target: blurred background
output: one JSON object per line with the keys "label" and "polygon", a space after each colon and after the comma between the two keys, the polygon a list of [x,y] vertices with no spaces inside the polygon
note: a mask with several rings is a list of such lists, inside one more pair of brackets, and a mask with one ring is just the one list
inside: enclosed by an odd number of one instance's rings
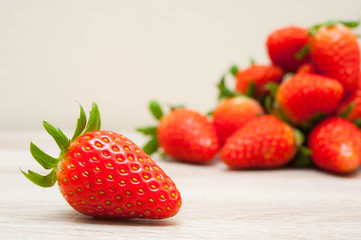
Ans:
{"label": "blurred background", "polygon": [[268,34],[277,28],[292,24],[304,26],[308,26],[331,19],[355,20],[361,17],[361,0],[355,0],[287,0],[222,1],[210,0],[179,0],[175,1],[159,0],[127,1],[62,0],[0,0],[0,130],[7,131],[37,129],[42,129],[42,120],[46,120],[63,129],[75,129],[79,101],[88,113],[93,101],[97,102],[102,115],[102,128],[117,131],[128,130],[154,122],[147,108],[150,99],[157,99],[166,107],[171,104],[184,104],[191,108],[205,113],[215,106],[217,95],[216,85],[223,73],[234,63],[242,67],[248,67],[250,56],[260,63],[269,63],[265,46],[265,40]]}

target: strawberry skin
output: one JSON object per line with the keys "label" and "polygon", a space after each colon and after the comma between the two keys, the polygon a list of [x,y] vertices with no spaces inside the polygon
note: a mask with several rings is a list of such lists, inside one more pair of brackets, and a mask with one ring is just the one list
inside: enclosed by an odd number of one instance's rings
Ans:
{"label": "strawberry skin", "polygon": [[314,74],[297,74],[292,77],[280,85],[276,96],[276,100],[279,105],[281,111],[289,121],[296,125],[308,124],[311,120],[319,114],[330,114],[335,111],[344,93],[342,85],[337,80]]}
{"label": "strawberry skin", "polygon": [[255,117],[264,113],[263,109],[259,103],[253,99],[243,96],[240,96],[232,98],[228,98],[220,102],[216,108],[213,113],[213,122],[219,137],[222,143],[225,143],[228,138],[240,127],[251,119]]}
{"label": "strawberry skin", "polygon": [[297,26],[289,26],[276,30],[269,35],[266,41],[266,43],[268,54],[273,64],[279,66],[286,72],[296,72],[299,66],[310,61],[308,54],[301,59],[297,59],[296,55],[309,41],[308,30],[305,28]]}
{"label": "strawberry skin", "polygon": [[311,63],[306,63],[302,65],[298,68],[296,73],[299,74],[303,74],[308,73],[313,74],[317,74],[317,73],[314,67]]}
{"label": "strawberry skin", "polygon": [[357,86],[360,69],[360,49],[358,44],[357,37],[349,28],[342,25],[333,25],[331,26],[322,26],[312,37],[310,41],[310,51],[312,59],[316,69],[322,74],[337,80],[342,84],[346,92],[353,91]]}
{"label": "strawberry skin", "polygon": [[272,82],[279,83],[282,81],[283,73],[282,69],[280,67],[273,65],[268,66],[264,65],[253,64],[249,67],[245,69],[238,72],[236,76],[236,89],[241,93],[245,94],[250,87],[250,83],[253,82],[255,85],[255,95],[258,96],[266,94],[264,87],[268,82]]}
{"label": "strawberry skin", "polygon": [[219,140],[215,129],[211,121],[206,116],[192,110],[184,108],[180,108],[172,111],[161,118],[157,130],[157,137],[159,145],[162,147],[165,153],[179,160],[189,162],[200,163],[212,160],[215,155],[218,151],[220,146]]}
{"label": "strawberry skin", "polygon": [[67,202],[76,210],[86,215],[117,218],[127,218],[131,217],[144,218],[165,218],[170,217],[176,214],[180,208],[181,204],[181,198],[178,190],[172,181],[156,163],[152,160],[136,145],[130,140],[124,136],[118,133],[107,131],[96,131],[87,133],[78,138],[70,145],[69,150],[59,164],[57,170],[57,176],[59,188]]}
{"label": "strawberry skin", "polygon": [[312,152],[311,158],[318,167],[325,170],[338,173],[348,173],[357,169],[361,163],[361,132],[356,126],[347,120],[339,117],[331,117],[326,119],[314,127],[309,136],[308,141],[308,145]]}
{"label": "strawberry skin", "polygon": [[285,123],[281,121],[273,115],[264,115],[252,119],[240,128],[230,137],[221,150],[221,160],[232,168],[241,169],[264,168],[263,169],[280,167],[288,163],[295,155],[297,151],[296,141],[294,135],[293,129]]}

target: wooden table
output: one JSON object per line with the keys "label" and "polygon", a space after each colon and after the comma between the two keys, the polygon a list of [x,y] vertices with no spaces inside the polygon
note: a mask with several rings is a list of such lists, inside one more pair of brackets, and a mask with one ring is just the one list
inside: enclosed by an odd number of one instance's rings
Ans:
{"label": "wooden table", "polygon": [[[183,205],[178,215],[167,220],[103,220],[84,216],[71,208],[62,197],[57,188],[43,189],[32,184],[20,173],[19,168],[37,170],[41,169],[32,158],[29,151],[29,140],[34,141],[38,146],[51,153],[57,153],[57,147],[50,137],[41,132],[15,132],[7,131],[0,133],[0,154],[1,158],[0,175],[0,239],[178,239],[348,239],[361,239],[361,176],[360,171],[345,177],[333,175],[313,169],[284,169],[268,171],[232,171],[218,161],[206,166],[192,165],[163,160],[158,156],[153,157],[178,186],[183,198]],[[125,134],[137,143],[143,143],[144,139],[133,131]]]}

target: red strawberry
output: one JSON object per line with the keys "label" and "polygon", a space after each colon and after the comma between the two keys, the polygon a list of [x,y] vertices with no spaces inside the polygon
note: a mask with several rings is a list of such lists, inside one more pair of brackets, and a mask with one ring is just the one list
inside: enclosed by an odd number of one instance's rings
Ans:
{"label": "red strawberry", "polygon": [[288,163],[295,155],[297,151],[296,141],[293,130],[292,128],[272,115],[264,115],[253,119],[252,119],[236,131],[227,141],[221,150],[221,160],[232,168],[244,169],[257,168],[274,168],[282,166]]}
{"label": "red strawberry", "polygon": [[333,25],[321,26],[312,36],[310,43],[310,51],[313,62],[317,70],[322,74],[337,80],[342,84],[346,92],[353,91],[357,86],[360,69],[360,49],[358,43],[357,36],[346,26],[339,24],[335,24]]}
{"label": "red strawberry", "polygon": [[282,81],[283,73],[282,69],[280,67],[272,65],[270,66],[253,64],[249,68],[239,71],[236,76],[237,81],[236,84],[236,89],[241,93],[245,94],[252,86],[251,84],[253,83],[255,87],[255,96],[259,96],[263,95],[267,92],[264,88],[265,85],[270,82],[280,83]]}
{"label": "red strawberry", "polygon": [[163,116],[163,113],[158,103],[153,100],[150,105],[150,108],[153,114],[159,120],[159,125],[156,127],[149,127],[137,129],[139,131],[152,136],[152,139],[144,146],[143,150],[149,154],[151,154],[156,151],[159,145],[163,149],[165,153],[181,161],[197,163],[203,163],[212,160],[215,155],[218,151],[220,146],[219,140],[215,129],[211,121],[205,116],[195,111],[184,108],[178,108],[173,110],[168,114]]}
{"label": "red strawberry", "polygon": [[330,114],[334,112],[344,93],[342,85],[336,80],[316,74],[297,74],[292,77],[280,85],[276,96],[276,100],[279,105],[281,111],[286,118],[296,125],[300,125],[309,124],[313,118],[320,114]]}
{"label": "red strawberry", "polygon": [[297,53],[309,42],[308,30],[305,28],[297,26],[289,26],[277,30],[271,33],[266,40],[266,44],[269,56],[273,64],[280,66],[284,71],[289,72],[296,72],[299,66],[305,63],[309,62],[309,54],[301,58],[297,58]]}
{"label": "red strawberry", "polygon": [[264,112],[260,104],[256,101],[248,97],[242,96],[232,98],[228,98],[220,102],[216,108],[213,113],[213,122],[219,137],[222,143],[223,143],[240,127],[251,119],[255,117],[264,113]]}
{"label": "red strawberry", "polygon": [[316,74],[316,71],[314,67],[311,63],[306,63],[302,65],[298,68],[296,73],[299,74],[303,74],[307,73]]}
{"label": "red strawberry", "polygon": [[[361,75],[360,73],[359,80],[359,84],[357,89],[346,96],[345,96],[340,105],[338,108],[337,113],[342,114],[348,111],[347,116],[346,114],[345,118],[351,121],[358,120],[356,119],[361,120]],[[348,112],[349,107],[351,107],[350,111]]]}
{"label": "red strawberry", "polygon": [[95,103],[91,112],[89,121],[85,130],[86,120],[85,114],[81,106],[81,114],[73,139],[69,140],[60,130],[44,121],[44,127],[54,138],[61,150],[60,158],[54,158],[41,151],[38,147],[31,143],[31,152],[33,156],[44,168],[53,170],[45,177],[31,171],[22,173],[34,183],[43,187],[51,187],[57,181],[61,192],[69,204],[76,210],[86,215],[113,218],[165,218],[173,216],[179,211],[181,204],[181,197],[174,183],[154,161],[130,140],[121,134],[108,131],[99,131],[100,125],[100,116]]}
{"label": "red strawberry", "polygon": [[347,120],[339,117],[331,117],[324,120],[315,127],[310,133],[308,141],[308,145],[312,152],[311,158],[316,165],[322,169],[329,171],[340,173],[347,173],[356,170],[361,164],[361,132],[356,126]]}

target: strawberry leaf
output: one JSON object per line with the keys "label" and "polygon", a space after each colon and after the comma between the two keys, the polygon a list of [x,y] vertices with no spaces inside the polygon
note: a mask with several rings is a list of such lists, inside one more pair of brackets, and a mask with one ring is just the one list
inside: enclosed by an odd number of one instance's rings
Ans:
{"label": "strawberry leaf", "polygon": [[100,115],[97,104],[95,103],[93,103],[91,111],[90,110],[89,120],[88,122],[84,133],[95,131],[96,131],[100,130],[101,122]]}
{"label": "strawberry leaf", "polygon": [[299,130],[295,128],[294,127],[293,131],[296,143],[297,148],[298,147],[301,147],[305,140],[305,137],[303,133]]}
{"label": "strawberry leaf", "polygon": [[26,173],[21,170],[20,170],[24,175],[27,178],[32,182],[37,185],[43,187],[51,187],[55,184],[57,179],[56,174],[56,168],[54,168],[49,174],[44,176],[36,173],[30,170],[28,170],[28,173]]}
{"label": "strawberry leaf", "polygon": [[80,136],[84,129],[86,125],[86,115],[82,106],[79,103],[80,109],[80,116],[77,121],[76,129],[72,138],[71,141],[73,141]]}
{"label": "strawberry leaf", "polygon": [[351,112],[355,105],[355,104],[354,102],[350,102],[352,103],[348,104],[344,111],[343,111],[339,114],[337,114],[341,117],[346,118]]}
{"label": "strawberry leaf", "polygon": [[254,97],[256,89],[256,85],[254,81],[255,80],[250,79],[249,82],[249,84],[244,94],[246,96],[252,98]]}
{"label": "strawberry leaf", "polygon": [[60,149],[62,154],[63,153],[66,152],[70,144],[70,141],[65,135],[59,128],[57,129],[46,121],[43,121],[43,125],[46,131],[53,137]]}
{"label": "strawberry leaf", "polygon": [[225,76],[223,76],[220,81],[217,85],[219,92],[218,99],[228,98],[232,98],[233,97],[239,96],[240,95],[236,93],[229,89],[226,85],[225,80]]}
{"label": "strawberry leaf", "polygon": [[30,150],[33,157],[40,165],[46,169],[51,169],[57,166],[59,159],[52,157],[45,153],[33,143],[31,141],[30,146]]}
{"label": "strawberry leaf", "polygon": [[294,58],[297,60],[301,60],[305,58],[309,53],[310,52],[310,48],[308,44],[307,44],[303,46],[299,51],[295,53]]}
{"label": "strawberry leaf", "polygon": [[150,155],[157,151],[158,147],[158,142],[156,137],[154,137],[144,145],[142,149],[146,154]]}
{"label": "strawberry leaf", "polygon": [[162,109],[160,105],[157,101],[154,100],[150,102],[149,107],[150,110],[153,116],[158,120],[162,119],[163,113]]}
{"label": "strawberry leaf", "polygon": [[156,136],[157,128],[156,126],[146,126],[148,127],[139,128],[135,129],[139,132],[144,134],[145,135],[151,135]]}
{"label": "strawberry leaf", "polygon": [[312,150],[307,147],[303,146],[301,146],[296,156],[292,162],[293,166],[297,167],[299,168],[312,166],[312,161],[310,157],[312,154]]}
{"label": "strawberry leaf", "polygon": [[236,65],[232,65],[229,70],[230,73],[235,77],[239,71],[239,67]]}

